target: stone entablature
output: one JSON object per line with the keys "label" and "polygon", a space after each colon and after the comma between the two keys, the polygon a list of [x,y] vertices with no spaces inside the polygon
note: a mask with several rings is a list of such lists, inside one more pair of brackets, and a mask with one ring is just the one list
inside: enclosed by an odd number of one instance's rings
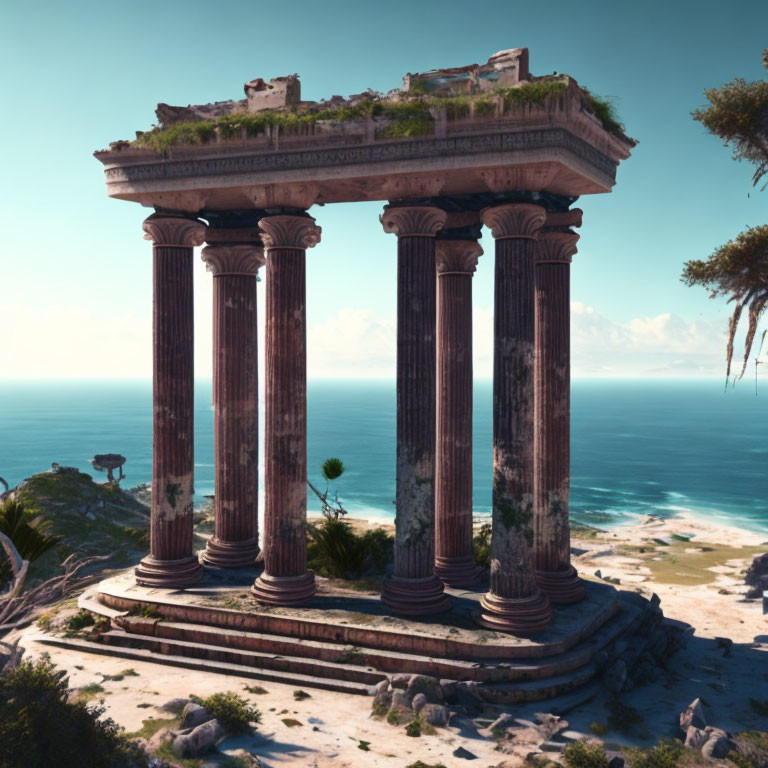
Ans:
{"label": "stone entablature", "polygon": [[[109,196],[167,209],[191,212],[270,206],[271,197],[305,209],[316,203],[365,201],[462,194],[502,193],[522,190],[573,196],[611,191],[619,162],[628,157],[635,142],[619,131],[608,130],[590,108],[589,94],[570,77],[521,79],[515,85],[466,97],[457,112],[456,101],[436,96],[410,96],[402,92],[384,97],[372,94],[314,105],[332,116],[341,114],[338,108],[368,101],[382,106],[367,116],[355,113],[315,121],[307,101],[293,107],[268,111],[272,116],[257,130],[238,128],[236,138],[227,138],[214,123],[204,143],[173,144],[160,155],[154,147],[120,141],[94,154],[104,165]],[[392,138],[389,107],[421,107],[426,134]],[[508,98],[511,91],[536,85],[551,87],[541,98],[523,102]],[[420,195],[401,194],[401,186],[422,178],[431,191]],[[202,110],[211,107],[218,116],[226,103],[178,109]]]}

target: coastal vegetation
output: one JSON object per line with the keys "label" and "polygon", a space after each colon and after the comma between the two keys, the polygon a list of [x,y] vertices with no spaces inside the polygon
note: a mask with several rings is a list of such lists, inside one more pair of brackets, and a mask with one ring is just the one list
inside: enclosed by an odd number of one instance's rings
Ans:
{"label": "coastal vegetation", "polygon": [[[192,122],[179,122],[138,133],[131,146],[151,149],[164,156],[175,146],[207,144],[219,140],[242,139],[265,135],[275,128],[288,133],[312,132],[317,124],[374,120],[376,136],[383,139],[416,137],[433,134],[436,110],[443,111],[447,120],[465,119],[473,114],[477,117],[490,117],[502,108],[506,111],[532,106],[542,106],[563,96],[572,81],[568,76],[538,78],[513,87],[498,88],[489,93],[444,97],[422,94],[410,92],[407,101],[391,101],[373,92],[359,102],[324,108],[320,104],[311,108],[293,106],[286,109],[268,109],[253,113],[244,111]],[[615,103],[580,88],[583,106],[595,115],[608,133],[623,135],[623,126],[618,117]]]}
{"label": "coastal vegetation", "polygon": [[[734,307],[730,320],[726,352],[726,377],[730,378],[735,335],[745,309],[749,318],[741,370],[736,378],[743,378],[755,340],[759,321],[768,305],[768,224],[749,228],[724,245],[719,247],[706,259],[687,261],[681,279],[688,286],[699,285],[709,290],[711,298],[725,297]],[[710,105],[693,112],[694,119],[702,123],[710,133],[721,138],[726,146],[732,146],[734,159],[748,161],[754,165],[753,186],[757,185],[768,173],[768,81],[747,82],[740,77],[722,86],[704,91]],[[763,64],[768,70],[768,48],[763,53]],[[765,331],[761,337],[760,349],[765,339]]]}

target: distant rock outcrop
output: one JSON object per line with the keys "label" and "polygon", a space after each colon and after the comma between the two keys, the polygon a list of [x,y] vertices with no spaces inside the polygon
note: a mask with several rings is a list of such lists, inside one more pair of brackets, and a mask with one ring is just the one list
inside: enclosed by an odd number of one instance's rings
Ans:
{"label": "distant rock outcrop", "polygon": [[768,551],[766,553],[756,556],[746,573],[745,580],[746,585],[751,587],[746,596],[748,598],[761,598],[763,591],[768,590]]}

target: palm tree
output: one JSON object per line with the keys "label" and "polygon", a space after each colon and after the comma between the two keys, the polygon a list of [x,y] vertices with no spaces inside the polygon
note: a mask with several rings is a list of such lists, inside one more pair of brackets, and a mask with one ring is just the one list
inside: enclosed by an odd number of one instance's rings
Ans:
{"label": "palm tree", "polygon": [[[768,224],[747,229],[732,240],[717,249],[705,260],[692,260],[685,263],[682,279],[688,286],[699,285],[709,289],[711,298],[725,296],[735,305],[730,321],[726,353],[728,378],[731,371],[734,340],[743,312],[747,309],[748,323],[743,363],[738,379],[744,375],[761,316],[768,304]],[[747,82],[740,77],[721,87],[704,91],[710,106],[694,111],[693,117],[732,148],[734,158],[754,163],[753,185],[757,185],[768,173],[768,81]],[[763,65],[768,70],[768,48],[763,53]]]}
{"label": "palm tree", "polygon": [[[22,559],[31,562],[37,559],[53,548],[61,541],[61,537],[49,534],[50,525],[48,521],[36,520],[31,512],[26,509],[23,503],[13,500],[8,500],[0,506],[0,532],[6,535],[11,541]],[[12,576],[10,563],[5,559],[0,562],[0,587]]]}

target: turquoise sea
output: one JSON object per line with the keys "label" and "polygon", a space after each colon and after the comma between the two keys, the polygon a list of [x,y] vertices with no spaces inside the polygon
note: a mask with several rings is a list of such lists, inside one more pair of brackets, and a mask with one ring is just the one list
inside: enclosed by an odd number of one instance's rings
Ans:
{"label": "turquoise sea", "polygon": [[[574,519],[601,526],[631,522],[639,512],[671,515],[683,510],[768,533],[768,384],[755,394],[754,384],[745,381],[726,392],[720,380],[576,380],[572,392],[572,512]],[[133,485],[151,480],[151,383],[147,381],[0,381],[0,475],[13,485],[30,475],[49,468],[52,461],[93,472],[87,460],[97,453],[117,452],[127,456],[125,484]],[[386,519],[394,516],[395,391],[393,381],[349,380],[313,380],[308,387],[308,454],[311,479],[321,484],[319,469],[326,456],[342,457],[348,470],[336,485],[350,513]],[[474,430],[474,503],[476,513],[489,513],[491,497],[491,383],[482,380],[475,385]],[[195,459],[197,497],[213,493],[213,419],[210,382],[199,382],[196,387]]]}

